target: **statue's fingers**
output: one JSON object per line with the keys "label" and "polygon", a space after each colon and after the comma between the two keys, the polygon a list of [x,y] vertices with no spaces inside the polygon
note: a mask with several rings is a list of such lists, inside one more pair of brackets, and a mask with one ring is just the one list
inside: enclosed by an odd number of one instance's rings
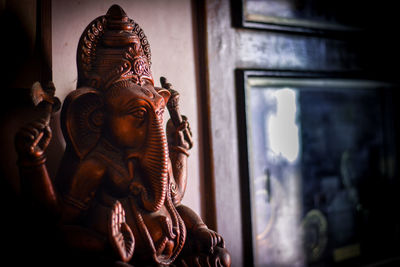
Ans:
{"label": "statue's fingers", "polygon": [[113,239],[116,234],[115,227],[114,219],[113,214],[113,213],[112,211],[110,215],[110,220],[108,225],[109,235],[110,239]]}
{"label": "statue's fingers", "polygon": [[40,132],[35,138],[33,142],[30,147],[30,152],[33,153],[34,153],[36,149],[44,134],[42,133],[44,132]]}
{"label": "statue's fingers", "polygon": [[204,248],[210,252],[213,252],[214,244],[214,240],[212,239],[214,239],[211,232],[207,232],[207,242],[205,242],[206,247]]}
{"label": "statue's fingers", "polygon": [[28,131],[30,130],[23,128],[25,129],[21,129],[21,130],[18,134],[18,136],[22,139],[30,140],[34,140],[35,139],[35,135],[30,132],[32,131]]}
{"label": "statue's fingers", "polygon": [[120,224],[118,222],[118,216],[116,216],[115,219],[115,223],[113,228],[114,234],[115,235],[119,235],[120,233]]}
{"label": "statue's fingers", "polygon": [[182,131],[187,128],[188,123],[186,122],[188,121],[182,121],[178,127],[177,126],[176,131]]}
{"label": "statue's fingers", "polygon": [[215,243],[214,236],[212,232],[210,230],[208,233],[209,244],[208,244],[211,248],[214,247]]}
{"label": "statue's fingers", "polygon": [[43,131],[43,137],[40,142],[39,145],[43,150],[46,149],[49,144],[51,140],[52,134],[52,132],[49,126],[47,124]]}
{"label": "statue's fingers", "polygon": [[39,134],[40,131],[36,128],[32,126],[27,126],[29,127],[24,128],[24,131],[32,135],[33,137],[32,139],[36,138]]}
{"label": "statue's fingers", "polygon": [[120,222],[123,223],[125,223],[126,219],[125,218],[125,211],[122,205],[123,204],[120,204],[121,214],[121,218]]}
{"label": "statue's fingers", "polygon": [[116,236],[117,235],[119,231],[118,230],[118,225],[116,221],[117,221],[116,217],[115,212],[112,212],[111,225],[111,234],[112,236]]}
{"label": "statue's fingers", "polygon": [[124,211],[122,206],[120,202],[118,202],[118,224],[120,225],[125,222],[125,220]]}
{"label": "statue's fingers", "polygon": [[120,231],[120,227],[118,217],[117,205],[115,203],[111,213],[111,233],[113,236],[117,236]]}
{"label": "statue's fingers", "polygon": [[215,234],[216,238],[216,246],[219,246],[222,240],[220,236],[220,234],[219,236],[216,232]]}
{"label": "statue's fingers", "polygon": [[39,131],[44,129],[46,125],[46,123],[44,119],[40,119],[36,121],[30,123],[30,126],[39,130]]}
{"label": "statue's fingers", "polygon": [[220,243],[221,239],[219,234],[215,232],[214,233],[216,240],[216,245],[218,245]]}
{"label": "statue's fingers", "polygon": [[44,129],[43,130],[46,138],[51,138],[52,136],[52,131],[49,125],[46,125]]}
{"label": "statue's fingers", "polygon": [[216,244],[215,242],[215,246],[218,246],[223,248],[225,247],[225,243],[223,239],[218,233],[214,232],[214,235],[216,239],[215,240]]}
{"label": "statue's fingers", "polygon": [[212,233],[213,237],[213,247],[217,246],[218,244],[218,234],[217,236],[216,232],[213,231]]}
{"label": "statue's fingers", "polygon": [[123,207],[122,208],[122,203],[121,206],[121,215],[122,219],[121,217],[121,222],[124,223],[126,222],[125,211]]}
{"label": "statue's fingers", "polygon": [[119,201],[116,201],[113,206],[114,220],[114,221],[116,225],[119,225],[120,215],[119,205]]}
{"label": "statue's fingers", "polygon": [[116,224],[119,225],[120,225],[120,206],[118,200],[115,205],[116,220]]}
{"label": "statue's fingers", "polygon": [[225,248],[225,243],[224,239],[220,236],[219,235],[219,240],[217,246],[222,247],[220,248]]}

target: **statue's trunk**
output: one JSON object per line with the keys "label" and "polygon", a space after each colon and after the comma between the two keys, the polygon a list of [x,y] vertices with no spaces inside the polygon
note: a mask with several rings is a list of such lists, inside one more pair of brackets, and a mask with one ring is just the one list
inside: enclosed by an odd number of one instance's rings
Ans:
{"label": "statue's trunk", "polygon": [[168,149],[166,137],[162,125],[162,121],[153,114],[150,118],[149,128],[144,155],[140,156],[140,163],[145,172],[146,178],[152,190],[146,190],[142,191],[142,201],[145,208],[150,211],[158,211],[163,205],[165,200],[168,183]]}

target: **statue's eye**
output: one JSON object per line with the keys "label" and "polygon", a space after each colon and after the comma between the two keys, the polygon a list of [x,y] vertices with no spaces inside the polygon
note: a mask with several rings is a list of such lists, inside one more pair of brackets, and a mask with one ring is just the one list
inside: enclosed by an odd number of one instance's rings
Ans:
{"label": "statue's eye", "polygon": [[130,114],[133,116],[137,118],[142,119],[144,118],[146,114],[146,110],[143,108],[138,108],[140,109],[136,109]]}

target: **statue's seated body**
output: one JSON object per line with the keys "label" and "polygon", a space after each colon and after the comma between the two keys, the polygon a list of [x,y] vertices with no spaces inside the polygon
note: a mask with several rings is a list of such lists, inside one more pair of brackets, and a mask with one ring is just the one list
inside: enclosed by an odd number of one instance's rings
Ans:
{"label": "statue's seated body", "polygon": [[[102,256],[105,262],[140,266],[163,265],[174,265],[191,266],[195,264],[217,266],[230,266],[230,258],[221,236],[209,229],[193,211],[180,203],[185,191],[188,150],[192,147],[191,132],[185,117],[179,114],[177,93],[165,79],[161,80],[162,88],[155,88],[150,68],[150,50],[147,39],[139,25],[129,18],[119,6],[113,5],[107,14],[92,21],[82,34],[78,47],[78,88],[69,94],[64,102],[61,114],[61,124],[66,143],[66,150],[55,180],[50,179],[45,166],[45,150],[51,138],[51,131],[48,125],[48,117],[56,101],[53,87],[40,91],[48,111],[47,118],[41,119],[21,129],[16,138],[21,178],[37,205],[45,208],[56,221],[64,243],[70,248],[90,257]],[[167,106],[172,119],[167,123],[167,135],[163,128],[163,115]]]}

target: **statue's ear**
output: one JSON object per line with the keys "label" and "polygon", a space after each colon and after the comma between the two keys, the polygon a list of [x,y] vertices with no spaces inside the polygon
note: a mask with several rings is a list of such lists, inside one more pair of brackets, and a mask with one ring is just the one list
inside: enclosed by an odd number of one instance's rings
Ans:
{"label": "statue's ear", "polygon": [[78,157],[82,159],[95,147],[101,135],[101,132],[104,119],[104,115],[103,106],[104,106],[102,93],[92,88],[84,87],[71,92],[66,98],[64,102],[61,114],[61,123],[64,137],[66,141],[67,145],[72,145]]}

